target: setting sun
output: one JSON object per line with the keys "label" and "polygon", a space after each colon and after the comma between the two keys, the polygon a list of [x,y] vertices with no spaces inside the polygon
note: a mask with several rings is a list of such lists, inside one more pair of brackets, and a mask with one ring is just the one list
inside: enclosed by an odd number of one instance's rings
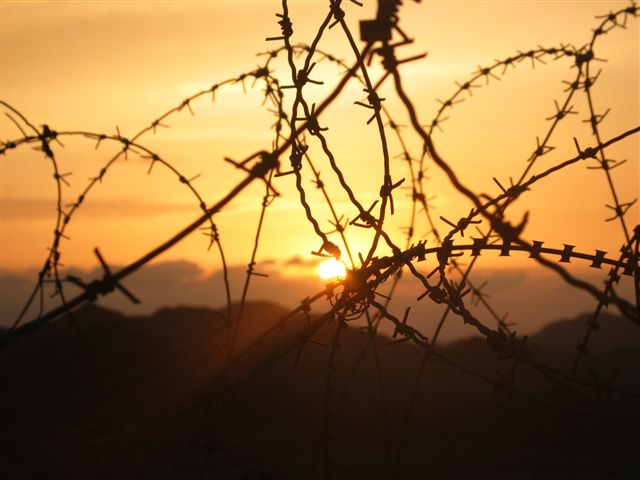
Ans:
{"label": "setting sun", "polygon": [[346,276],[346,269],[345,265],[341,262],[333,258],[321,262],[317,267],[317,271],[320,277],[324,279],[330,279],[338,277],[343,278]]}
{"label": "setting sun", "polygon": [[434,0],[144,0],[60,1],[0,0],[0,384],[0,463],[6,479],[122,478],[334,478],[485,478],[600,478],[640,478],[640,121],[640,0]]}

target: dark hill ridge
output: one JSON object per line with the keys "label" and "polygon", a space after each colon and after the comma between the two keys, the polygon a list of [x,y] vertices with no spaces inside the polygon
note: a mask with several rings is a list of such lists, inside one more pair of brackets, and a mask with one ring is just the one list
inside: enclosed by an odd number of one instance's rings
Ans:
{"label": "dark hill ridge", "polygon": [[[330,349],[320,345],[331,343],[335,328],[331,324],[313,337],[318,342],[306,344],[295,367],[296,350],[248,381],[241,383],[231,396],[173,417],[169,414],[200,400],[225,362],[224,345],[227,335],[222,316],[210,310],[186,307],[163,309],[147,317],[130,318],[89,304],[77,312],[81,330],[95,352],[91,353],[69,321],[58,321],[0,352],[0,382],[5,387],[0,398],[0,478],[33,478],[40,472],[54,478],[324,478],[327,397],[331,406],[328,450],[334,466],[331,478],[387,478],[387,449],[397,453],[402,423],[423,355],[407,343],[387,347],[388,338],[379,335],[375,342],[385,396],[382,402],[378,370],[371,346],[358,364],[369,338],[351,327],[339,335],[340,350],[334,354],[335,373],[327,389]],[[406,433],[399,478],[529,478],[540,457],[540,450],[555,411],[514,396],[508,403],[490,387],[438,361],[430,361],[424,371]],[[544,463],[545,478],[607,478],[613,468],[619,478],[634,478],[640,467],[637,451],[638,424],[613,422],[564,412],[559,416],[550,455]],[[616,317],[601,318],[602,328],[595,336],[592,363],[607,373],[620,369],[616,383],[638,391],[640,344],[636,331]],[[584,331],[584,317],[549,325],[528,340],[538,358],[567,370],[576,344]],[[441,347],[447,358],[489,376],[510,370],[511,362],[497,359],[480,338],[472,338]],[[271,326],[286,310],[269,303],[249,303],[237,350],[242,350],[257,335]],[[546,380],[525,366],[517,368],[517,384],[542,400],[567,400],[552,393]],[[263,343],[249,361],[258,361],[305,321],[297,317],[279,336]],[[613,403],[612,408],[640,413],[636,400]]]}
{"label": "dark hill ridge", "polygon": [[[4,383],[16,387],[5,396],[3,404],[15,408],[29,403],[28,399],[39,400],[50,388],[53,380],[58,391],[78,391],[78,385],[84,385],[76,395],[77,407],[87,411],[86,419],[97,419],[95,409],[101,403],[90,401],[96,397],[110,396],[111,400],[99,418],[111,411],[120,411],[126,404],[139,405],[139,399],[144,399],[145,412],[153,414],[173,408],[194,397],[212,380],[224,362],[223,346],[227,338],[223,318],[216,312],[209,309],[188,307],[164,308],[149,316],[128,317],[116,312],[92,305],[86,305],[76,312],[79,329],[66,319],[57,321],[0,352],[0,374]],[[245,349],[251,337],[266,330],[276,318],[287,311],[273,304],[260,302],[246,305],[247,324],[238,337],[238,350]],[[61,402],[67,403],[70,399],[62,397]],[[115,397],[113,392],[122,392]]]}
{"label": "dark hill ridge", "polygon": [[[602,353],[610,351],[636,348],[640,347],[640,328],[624,318],[606,313],[601,313],[598,320],[600,326],[589,342],[589,350],[595,353]],[[582,341],[590,315],[584,314],[571,319],[562,319],[554,322],[543,328],[531,338],[532,341],[548,349],[558,351],[574,351],[578,341]]]}

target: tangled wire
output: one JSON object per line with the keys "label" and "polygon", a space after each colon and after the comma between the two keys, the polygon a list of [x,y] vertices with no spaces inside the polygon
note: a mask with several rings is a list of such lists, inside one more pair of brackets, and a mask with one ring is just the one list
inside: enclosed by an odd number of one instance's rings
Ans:
{"label": "tangled wire", "polygon": [[[32,292],[8,333],[0,338],[0,348],[6,347],[64,315],[77,325],[74,308],[117,291],[136,304],[141,300],[123,284],[126,278],[197,230],[204,231],[218,252],[224,274],[228,363],[205,397],[206,403],[229,394],[239,385],[290,352],[301,351],[321,328],[332,325],[325,407],[325,457],[328,473],[331,465],[331,415],[340,402],[333,386],[341,334],[353,320],[364,319],[369,340],[364,350],[376,349],[375,338],[380,324],[391,323],[394,342],[411,342],[422,350],[417,384],[426,364],[435,358],[447,361],[437,341],[449,317],[459,317],[465,325],[484,337],[486,344],[498,357],[512,361],[511,375],[492,378],[474,371],[471,365],[449,365],[479,378],[498,391],[530,398],[531,394],[514,380],[517,367],[526,364],[544,376],[553,388],[572,394],[602,398],[603,381],[586,377],[579,367],[589,356],[589,343],[599,330],[602,311],[611,306],[630,322],[640,327],[640,225],[630,224],[627,214],[636,201],[620,198],[612,170],[622,164],[608,157],[608,148],[640,132],[639,125],[606,140],[599,127],[607,115],[595,108],[593,88],[601,73],[594,69],[598,40],[633,21],[639,14],[635,3],[601,17],[588,43],[579,47],[564,45],[523,50],[472,73],[442,104],[426,127],[403,83],[402,65],[424,58],[426,54],[406,56],[403,49],[414,41],[401,27],[401,0],[379,1],[376,19],[360,22],[360,48],[347,22],[342,0],[328,0],[327,10],[310,44],[294,44],[294,22],[289,13],[287,0],[283,0],[277,23],[281,33],[265,38],[270,48],[260,66],[187,97],[131,137],[80,130],[61,131],[48,124],[39,128],[10,104],[1,100],[2,107],[21,135],[1,143],[0,154],[7,156],[16,148],[35,147],[48,159],[57,191],[55,231]],[[533,65],[565,60],[575,70],[544,134],[540,136],[521,174],[507,186],[494,177],[497,189],[493,194],[478,194],[454,170],[451,163],[440,154],[434,136],[455,105],[506,72],[529,62]],[[65,273],[61,263],[65,234],[80,208],[101,183],[107,181],[113,166],[130,155],[147,160],[150,174],[154,168],[165,168],[189,191],[201,212],[197,218],[138,259],[115,271],[96,247],[95,254],[104,275],[90,281]],[[161,154],[144,145],[144,137],[167,125],[172,116],[191,109],[198,98],[218,94],[226,87],[248,82],[262,89],[265,106],[274,114],[272,145],[247,156],[242,160],[224,159],[245,174],[242,180],[214,204],[208,206],[194,182]],[[595,306],[570,368],[564,372],[539,360],[492,305],[481,284],[472,277],[483,251],[497,251],[503,256],[525,251],[533,261],[556,273],[567,284],[592,296]],[[308,225],[318,239],[311,254],[338,260],[347,266],[346,277],[329,282],[323,290],[308,296],[244,351],[236,353],[238,333],[242,328],[253,276],[263,275],[255,271],[263,224],[270,206],[279,199],[278,182],[293,182]],[[507,215],[519,199],[548,178],[558,176],[577,163],[602,170],[611,196],[611,221],[619,224],[621,237],[620,254],[611,258],[604,251],[580,252],[572,244],[557,248],[524,238],[529,216],[516,219]],[[344,172],[344,163],[332,150],[322,117],[353,79],[361,83],[365,98],[353,102],[368,113],[363,121],[374,126],[383,173],[379,185],[371,186],[379,197],[369,204],[360,199]],[[232,310],[232,295],[221,232],[215,222],[229,204],[255,182],[264,186],[254,244],[237,311]],[[120,148],[89,181],[72,205],[63,205],[63,190],[69,186],[68,174],[62,170],[56,153],[68,137],[81,137],[96,144],[113,143]],[[591,146],[582,146],[575,140],[575,155],[533,174],[532,168],[553,149],[550,143],[564,119],[577,113],[571,103],[582,94],[588,105],[587,120],[595,140]],[[409,307],[401,318],[389,308],[401,276],[409,276],[423,290],[418,299],[446,307],[432,336],[412,325]],[[454,188],[472,204],[468,214],[456,220],[439,217],[449,227],[444,232],[434,218],[426,170],[429,165],[441,170]],[[279,346],[244,376],[230,375],[243,359],[298,314],[307,318],[303,329],[279,342]],[[331,92],[319,104],[308,101],[306,86],[322,84],[313,70],[320,61],[334,64],[345,71]],[[401,189],[408,189],[411,200],[408,226],[401,241],[388,229],[388,219],[399,211],[393,200]],[[329,163],[332,173],[355,213],[340,212],[316,164],[318,156]],[[340,29],[354,56],[349,63],[319,48],[324,35],[330,29]],[[573,275],[562,263],[583,262],[594,268],[609,268],[604,287],[595,286]],[[323,224],[309,199],[309,178],[322,197],[332,215],[329,226]],[[355,257],[348,231],[358,228],[371,233],[367,251]],[[415,390],[406,410],[398,448],[391,463],[393,473],[401,460],[403,439],[415,399]],[[407,134],[386,106],[394,100],[403,106],[411,125]],[[485,307],[494,324],[481,321],[468,303],[471,297]],[[606,384],[606,396],[637,397],[637,393]],[[52,284],[59,306],[45,310],[46,285]],[[634,297],[628,300],[618,293],[619,282],[632,282]],[[283,58],[288,68],[287,78],[276,77],[274,63]],[[418,155],[409,151],[408,135],[415,136],[423,146]],[[423,238],[416,234],[419,219],[426,220],[431,233]],[[380,61],[384,73],[374,79],[370,67],[373,61]],[[395,97],[381,97],[379,91],[389,82]],[[390,136],[402,147],[396,157],[390,151]],[[612,414],[604,402],[592,415]],[[569,403],[557,402],[556,409],[576,408]],[[71,297],[67,292],[69,284],[81,290]],[[466,266],[459,261],[464,253],[472,258]],[[381,248],[389,249],[390,255],[379,256]],[[26,318],[35,306],[37,315]]]}

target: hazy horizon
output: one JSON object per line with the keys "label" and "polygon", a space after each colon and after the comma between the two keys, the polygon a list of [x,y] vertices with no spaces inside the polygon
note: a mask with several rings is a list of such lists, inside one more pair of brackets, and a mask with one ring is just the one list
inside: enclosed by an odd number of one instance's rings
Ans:
{"label": "hazy horizon", "polygon": [[[527,335],[538,331],[554,321],[573,318],[580,314],[593,312],[596,303],[589,295],[569,287],[554,273],[533,265],[528,269],[512,268],[506,260],[501,267],[479,265],[472,281],[477,288],[487,282],[483,289],[498,315],[507,315],[507,320],[520,335]],[[123,282],[143,303],[134,305],[119,292],[98,299],[98,304],[131,315],[148,315],[164,307],[188,306],[221,309],[227,307],[221,269],[205,270],[195,263],[185,260],[155,262]],[[256,277],[252,280],[249,301],[270,301],[285,308],[295,308],[307,295],[320,291],[324,286],[324,281],[318,277],[316,271],[318,260],[305,261],[296,256],[284,261],[268,259],[257,264],[256,271],[269,275],[269,278]],[[24,300],[33,286],[34,270],[12,271],[0,270],[0,282],[3,286],[0,294],[1,316],[0,326],[10,326],[23,305]],[[444,310],[425,300],[415,300],[423,291],[408,279],[401,282],[390,305],[390,310],[400,316],[407,306],[411,306],[415,324],[426,331],[433,331]],[[456,318],[451,318],[441,334],[446,341],[478,334]],[[228,268],[233,302],[239,302],[247,266],[235,265]],[[606,270],[594,270],[584,263],[573,266],[581,278],[597,285],[606,274]],[[88,281],[99,278],[102,273],[99,268],[89,269],[67,268],[68,273]],[[471,302],[471,310],[489,326],[496,322],[482,305]],[[632,285],[623,283],[619,293],[624,296],[632,296]],[[382,324],[381,329],[388,334],[394,329],[389,325]],[[68,293],[80,292],[76,287],[68,285]],[[615,315],[620,313],[613,307],[606,311]],[[316,313],[321,313],[325,307],[320,305]]]}
{"label": "hazy horizon", "polygon": [[0,477],[22,479],[236,479],[385,480],[487,478],[635,478],[640,470],[637,442],[640,432],[640,7],[634,1],[170,0],[38,1],[0,0],[0,386]]}

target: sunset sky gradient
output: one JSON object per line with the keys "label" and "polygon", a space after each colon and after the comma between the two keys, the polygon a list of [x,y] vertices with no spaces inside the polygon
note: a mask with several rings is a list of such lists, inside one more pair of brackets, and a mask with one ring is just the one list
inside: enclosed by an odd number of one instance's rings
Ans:
{"label": "sunset sky gradient", "polygon": [[[18,109],[35,125],[46,124],[57,131],[82,130],[131,136],[191,94],[255,68],[265,59],[255,55],[272,47],[264,38],[278,34],[279,1],[128,2],[1,2],[1,99]],[[416,42],[402,51],[405,56],[428,51],[427,58],[402,67],[405,84],[424,125],[429,124],[441,103],[479,67],[535,47],[586,44],[598,22],[594,17],[626,6],[628,2],[404,2],[401,26]],[[564,98],[565,81],[573,77],[568,58],[535,65],[523,62],[451,110],[450,117],[434,135],[435,145],[462,180],[478,193],[497,194],[494,175],[507,185],[509,176],[518,177],[556,110],[553,101]],[[182,184],[158,168],[147,176],[149,161],[130,154],[128,161],[120,160],[79,211],[62,246],[64,265],[87,270],[97,266],[93,248],[98,246],[113,265],[126,264],[157,245],[198,216],[199,208]],[[243,176],[222,158],[240,159],[271,145],[273,116],[262,107],[262,85],[248,82],[246,94],[240,85],[221,88],[213,102],[208,96],[193,103],[194,117],[186,109],[169,120],[170,127],[142,137],[139,142],[161,154],[190,178],[200,174],[194,184],[211,205]],[[611,199],[603,173],[580,164],[540,185],[517,202],[509,218],[518,221],[526,210],[531,216],[523,237],[552,245],[573,244],[580,250],[617,252],[623,240],[618,222],[604,222]],[[36,271],[44,260],[55,220],[55,187],[45,155],[24,146],[0,158],[1,249],[0,268],[6,278]],[[353,103],[366,97],[355,80],[320,121],[339,163],[363,204],[369,204],[377,198],[383,170],[375,125],[365,125],[370,113]],[[595,55],[608,60],[594,89],[597,111],[611,109],[600,127],[605,140],[640,124],[640,24],[637,20],[599,39]],[[282,196],[269,207],[258,255],[258,268],[281,277],[315,277],[317,240],[300,207],[292,175],[274,181]],[[230,266],[245,267],[251,252],[264,186],[256,184],[242,194],[216,219]],[[98,149],[87,139],[62,139],[65,147],[55,146],[62,172],[72,172],[63,203],[71,203],[118,146],[105,144]],[[572,102],[577,113],[560,126],[551,144],[557,148],[541,159],[534,173],[575,155],[574,135],[582,146],[593,145],[583,94]],[[614,172],[615,184],[623,201],[639,197],[639,135],[613,146],[606,155],[628,162]],[[201,279],[220,269],[220,260],[203,235],[192,235],[157,261],[195,264]],[[472,208],[434,165],[429,164],[428,181],[435,217],[461,218]],[[310,42],[327,10],[327,1],[290,1],[295,42]],[[327,183],[339,214],[353,219],[356,213],[332,176],[319,148],[311,153]],[[304,87],[310,101],[320,101],[337,83],[342,71],[324,61],[313,72],[325,85]],[[508,261],[488,254],[482,266],[508,275],[521,269],[529,276],[542,274],[524,255]],[[395,197],[396,214],[385,226],[402,245],[411,203],[405,190]],[[351,64],[354,58],[339,27],[328,32],[319,48]],[[363,9],[345,1],[348,24],[357,33],[359,20],[375,17],[375,2],[366,1]],[[408,124],[407,116],[387,83],[379,93],[399,124]],[[330,231],[329,212],[307,176],[310,200],[324,229]],[[371,234],[353,227],[346,232],[355,251],[367,252]],[[3,112],[0,128],[2,141],[21,136]],[[403,131],[413,155],[419,156],[422,145],[407,127]],[[395,180],[407,176],[406,166],[398,159],[391,169]],[[637,203],[626,215],[629,225],[637,225],[640,215]],[[419,220],[416,241],[429,232],[426,221]],[[285,83],[289,77],[284,61],[277,71]],[[375,59],[371,74],[377,79],[383,71]],[[394,138],[390,142],[392,156],[400,151]],[[315,291],[300,291],[296,298],[303,298]]]}

